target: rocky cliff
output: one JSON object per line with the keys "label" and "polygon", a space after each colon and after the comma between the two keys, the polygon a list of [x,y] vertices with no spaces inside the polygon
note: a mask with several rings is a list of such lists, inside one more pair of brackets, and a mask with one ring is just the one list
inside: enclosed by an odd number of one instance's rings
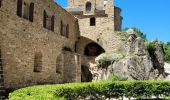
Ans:
{"label": "rocky cliff", "polygon": [[127,50],[121,51],[107,52],[103,54],[102,54],[95,59],[96,64],[92,67],[96,67],[94,68],[90,68],[90,72],[91,71],[93,76],[93,80],[97,81],[98,80],[102,80],[106,79],[113,74],[119,77],[130,80],[160,80],[164,78],[166,76],[164,70],[164,53],[162,47],[159,43],[158,41],[154,41],[153,40],[152,45],[147,45],[145,41],[142,38],[138,37],[132,29],[130,29],[124,34],[128,35],[127,43],[129,47],[128,46]]}

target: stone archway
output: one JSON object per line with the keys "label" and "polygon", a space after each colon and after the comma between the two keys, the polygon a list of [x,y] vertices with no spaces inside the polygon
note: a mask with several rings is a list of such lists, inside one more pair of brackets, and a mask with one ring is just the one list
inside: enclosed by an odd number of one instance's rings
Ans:
{"label": "stone archway", "polygon": [[87,44],[85,48],[84,49],[84,55],[89,56],[96,56],[100,55],[100,54],[105,52],[105,50],[100,46],[96,43],[94,42],[90,42],[92,43]]}
{"label": "stone archway", "polygon": [[88,38],[81,36],[77,44],[76,45],[76,50],[80,55],[81,53],[81,81],[84,82],[88,82],[92,81],[95,74],[93,71],[94,67],[98,66],[97,65],[96,61],[95,63],[95,58],[99,56],[101,54],[105,52],[105,50],[103,46],[96,41],[94,41]]}

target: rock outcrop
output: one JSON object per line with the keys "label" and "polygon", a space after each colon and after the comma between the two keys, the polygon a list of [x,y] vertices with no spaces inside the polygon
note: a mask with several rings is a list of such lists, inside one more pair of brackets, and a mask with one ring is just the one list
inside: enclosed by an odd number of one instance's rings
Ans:
{"label": "rock outcrop", "polygon": [[164,53],[162,47],[158,42],[159,41],[154,41],[152,44],[154,48],[152,50],[145,45],[145,41],[141,38],[136,36],[134,31],[132,30],[128,30],[127,33],[129,36],[128,41],[129,39],[128,46],[129,44],[128,50],[127,50],[120,52],[108,53],[102,54],[96,58],[97,68],[96,70],[97,74],[94,78],[93,76],[93,80],[102,80],[107,79],[110,75],[114,74],[115,75],[123,78],[127,78],[129,80],[160,80],[164,78],[165,77],[164,66]]}
{"label": "rock outcrop", "polygon": [[88,66],[84,65],[81,65],[81,73],[82,71],[81,76],[81,81],[84,82],[88,82],[92,81],[93,78],[92,75],[91,71],[90,71]]}

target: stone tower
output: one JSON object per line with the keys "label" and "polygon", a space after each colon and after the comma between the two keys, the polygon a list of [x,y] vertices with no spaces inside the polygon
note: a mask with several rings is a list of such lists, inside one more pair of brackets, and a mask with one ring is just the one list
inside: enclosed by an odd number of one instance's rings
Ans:
{"label": "stone tower", "polygon": [[121,13],[121,9],[117,7],[114,6],[114,4],[113,0],[68,0],[68,5],[67,10],[73,14],[79,17],[85,17],[87,18],[96,17],[96,19],[98,19],[97,17],[105,17],[105,19],[109,18],[111,20],[109,21],[108,21],[110,25],[114,31],[119,31],[121,30],[122,18],[120,15]]}
{"label": "stone tower", "polygon": [[115,37],[116,37],[113,33],[116,31],[121,31],[122,17],[120,16],[121,12],[121,9],[117,7],[114,6],[114,4],[113,0],[68,0],[68,7],[65,9],[68,11],[72,14],[78,18],[79,27],[80,33],[81,38],[85,38],[89,39],[98,44],[105,50],[110,50],[118,48],[116,47],[118,46],[112,43],[114,42],[107,43],[105,42],[110,42],[107,40],[117,41]]}
{"label": "stone tower", "polygon": [[[114,4],[113,0],[68,0],[68,7],[65,9],[75,16],[78,20],[80,35],[80,37],[78,43],[76,44],[77,50],[76,50],[80,55],[81,53],[81,61],[82,69],[91,68],[95,65],[95,58],[99,55],[104,52],[107,52],[119,50],[119,48],[125,48],[124,43],[125,45],[125,43],[121,41],[121,37],[114,31],[121,31],[121,25],[122,17],[120,16],[121,12],[121,9],[117,7],[114,6]],[[86,81],[90,80],[89,76],[86,80],[83,79],[83,81]],[[85,71],[86,74],[89,71]],[[83,72],[85,70],[82,70],[82,74]]]}

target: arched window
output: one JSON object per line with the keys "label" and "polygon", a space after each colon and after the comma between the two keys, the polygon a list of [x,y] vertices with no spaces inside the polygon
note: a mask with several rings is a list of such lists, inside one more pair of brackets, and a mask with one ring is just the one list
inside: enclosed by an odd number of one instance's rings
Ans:
{"label": "arched window", "polygon": [[91,10],[91,4],[92,3],[88,2],[86,4],[86,12],[90,12]]}
{"label": "arched window", "polygon": [[34,10],[34,3],[31,3],[30,6],[29,12],[30,11],[29,15],[29,19],[32,23],[33,22]]}
{"label": "arched window", "polygon": [[41,52],[37,52],[36,54],[35,52],[34,65],[34,72],[41,72],[42,70],[42,53]]}
{"label": "arched window", "polygon": [[21,17],[22,17],[22,0],[18,0],[17,3],[17,15]]}
{"label": "arched window", "polygon": [[96,20],[93,16],[91,19],[90,17],[90,26],[95,26],[96,24]]}
{"label": "arched window", "polygon": [[52,16],[48,16],[45,10],[44,11],[43,23],[43,27],[52,31],[54,31],[54,15]]}

